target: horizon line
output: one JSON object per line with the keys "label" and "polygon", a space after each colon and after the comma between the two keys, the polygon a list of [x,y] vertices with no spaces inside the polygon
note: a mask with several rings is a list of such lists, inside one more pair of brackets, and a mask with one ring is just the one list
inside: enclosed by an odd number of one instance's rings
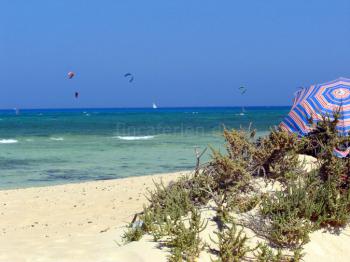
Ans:
{"label": "horizon line", "polygon": [[151,109],[157,111],[155,110],[164,109],[176,109],[197,108],[243,108],[241,107],[248,108],[255,108],[259,107],[264,108],[268,107],[271,108],[285,107],[289,107],[292,105],[252,105],[248,106],[169,106],[159,107],[156,109],[151,108],[153,107],[61,107],[56,107],[50,108],[40,107],[34,108],[36,107],[30,108],[0,108],[0,111],[12,111],[17,109],[21,111],[26,110],[80,110],[101,109]]}

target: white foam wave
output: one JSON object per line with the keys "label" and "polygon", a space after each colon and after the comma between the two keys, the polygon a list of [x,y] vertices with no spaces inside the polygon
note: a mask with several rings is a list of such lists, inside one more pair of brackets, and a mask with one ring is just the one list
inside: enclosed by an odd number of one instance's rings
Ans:
{"label": "white foam wave", "polygon": [[121,140],[126,140],[130,141],[137,140],[145,140],[152,139],[156,136],[117,136],[114,138],[117,138]]}
{"label": "white foam wave", "polygon": [[11,144],[16,143],[19,141],[15,139],[0,139],[0,144]]}
{"label": "white foam wave", "polygon": [[62,141],[65,139],[61,137],[51,137],[50,140],[57,141]]}

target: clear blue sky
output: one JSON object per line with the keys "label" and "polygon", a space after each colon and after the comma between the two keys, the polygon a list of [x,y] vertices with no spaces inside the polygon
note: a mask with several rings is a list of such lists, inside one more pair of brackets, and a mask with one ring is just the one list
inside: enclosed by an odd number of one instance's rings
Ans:
{"label": "clear blue sky", "polygon": [[[341,76],[350,77],[350,0],[295,0],[291,1],[269,0],[124,0],[0,0],[0,108],[115,107],[149,107],[154,100],[161,106],[229,106],[252,105],[287,105],[291,103],[292,95],[298,86],[306,86],[316,82],[324,82]],[[122,75],[131,71],[135,76],[134,82],[130,85]],[[72,81],[67,80],[66,75],[71,69],[78,74]],[[249,89],[244,96],[240,96],[237,88],[242,85]],[[76,101],[73,96],[76,89],[82,96]]]}

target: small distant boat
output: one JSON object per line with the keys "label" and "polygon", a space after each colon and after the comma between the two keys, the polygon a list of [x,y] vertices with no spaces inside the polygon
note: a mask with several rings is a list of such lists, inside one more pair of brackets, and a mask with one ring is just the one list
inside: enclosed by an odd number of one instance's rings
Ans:
{"label": "small distant boat", "polygon": [[20,114],[20,110],[18,108],[14,108],[15,114],[18,115]]}
{"label": "small distant boat", "polygon": [[157,109],[158,108],[156,104],[154,103],[153,102],[152,107],[153,109]]}
{"label": "small distant boat", "polygon": [[241,112],[239,115],[244,116],[246,111],[245,110],[243,106]]}

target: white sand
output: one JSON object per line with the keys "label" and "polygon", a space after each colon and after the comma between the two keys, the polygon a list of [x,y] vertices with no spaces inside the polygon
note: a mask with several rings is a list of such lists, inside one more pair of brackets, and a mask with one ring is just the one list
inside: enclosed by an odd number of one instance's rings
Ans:
{"label": "white sand", "polygon": [[44,187],[0,191],[0,262],[45,261],[79,261],[83,262],[96,261],[114,261],[119,253],[118,246],[114,241],[120,241],[120,236],[123,231],[122,226],[131,221],[134,213],[142,210],[142,206],[146,201],[144,195],[146,188],[153,188],[153,180],[158,181],[162,180],[166,183],[181,175],[181,173],[167,174],[112,180]]}
{"label": "white sand", "polygon": [[[146,201],[143,195],[148,187],[153,187],[153,180],[159,181],[161,179],[166,183],[180,176],[181,173],[168,174],[74,184],[13,190],[0,191],[0,262],[40,262],[71,262],[110,262],[135,262],[142,261],[158,262],[165,261],[168,254],[166,249],[160,250],[157,243],[152,242],[151,238],[146,236],[141,241],[132,243],[119,247],[116,242],[121,242],[121,236],[125,228],[126,223],[130,222],[134,213],[142,210],[142,206]],[[311,242],[305,246],[306,255],[304,260],[312,262],[349,261],[348,248],[350,244],[350,230],[348,227],[338,235],[319,231],[311,234]],[[210,262],[210,257],[204,253],[198,261]],[[206,233],[213,231],[214,225],[210,224],[203,237],[208,241]]]}

